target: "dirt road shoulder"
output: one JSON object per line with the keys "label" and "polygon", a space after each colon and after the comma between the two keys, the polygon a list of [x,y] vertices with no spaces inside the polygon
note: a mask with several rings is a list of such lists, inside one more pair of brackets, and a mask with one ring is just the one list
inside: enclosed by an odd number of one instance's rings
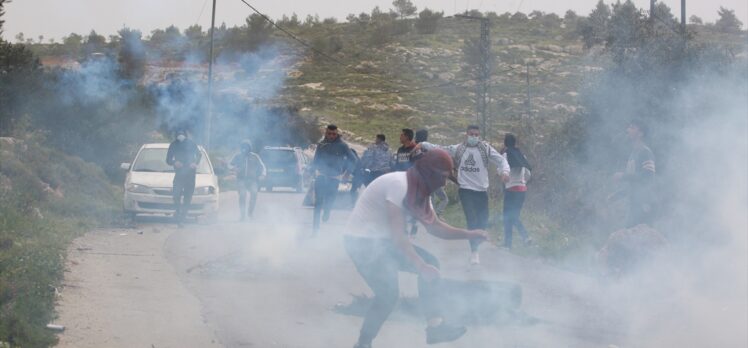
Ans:
{"label": "dirt road shoulder", "polygon": [[58,318],[56,323],[65,326],[65,331],[59,335],[59,347],[220,347],[212,329],[206,324],[202,316],[200,302],[183,285],[163,255],[163,244],[170,234],[180,232],[169,225],[148,225],[138,229],[104,229],[92,231],[74,241],[69,250],[64,283],[57,306]]}

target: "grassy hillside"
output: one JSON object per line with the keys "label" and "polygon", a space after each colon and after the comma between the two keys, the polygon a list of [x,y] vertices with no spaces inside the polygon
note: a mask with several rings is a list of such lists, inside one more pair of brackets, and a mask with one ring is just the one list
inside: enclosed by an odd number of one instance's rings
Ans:
{"label": "grassy hillside", "polygon": [[[334,122],[354,133],[358,141],[369,141],[378,131],[395,137],[403,127],[429,127],[435,140],[450,141],[470,123],[476,123],[474,100],[475,82],[468,71],[462,49],[466,39],[479,35],[479,25],[468,21],[449,18],[441,21],[438,31],[433,34],[419,34],[414,30],[404,35],[394,36],[392,42],[380,46],[367,44],[366,32],[358,32],[353,24],[342,24],[319,30],[341,39],[343,49],[333,56],[345,66],[324,57],[308,57],[290,74],[282,98],[301,107],[304,114],[320,116],[324,121]],[[489,138],[495,141],[503,131],[517,131],[522,119],[527,117],[540,121],[559,122],[577,107],[575,93],[586,74],[597,69],[586,64],[590,60],[577,39],[564,39],[566,29],[532,30],[530,24],[495,23],[492,27],[492,53],[496,56],[492,77]],[[530,110],[526,107],[528,67],[530,74]],[[434,87],[407,92],[397,92],[424,87]],[[320,34],[308,32],[304,36],[313,37]]]}
{"label": "grassy hillside", "polygon": [[24,139],[6,137],[0,139],[0,347],[4,341],[14,346],[27,347],[50,346],[55,340],[54,335],[43,327],[52,321],[56,289],[62,280],[64,260],[67,246],[72,239],[94,226],[105,223],[110,223],[119,211],[119,195],[111,185],[101,169],[78,158],[41,146],[37,140],[31,137]]}

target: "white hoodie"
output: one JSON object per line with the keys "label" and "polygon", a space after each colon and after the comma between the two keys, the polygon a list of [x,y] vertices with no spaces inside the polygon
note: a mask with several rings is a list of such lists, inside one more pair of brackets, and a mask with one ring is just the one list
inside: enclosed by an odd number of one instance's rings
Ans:
{"label": "white hoodie", "polygon": [[[489,184],[489,172],[482,158],[481,152],[477,146],[466,146],[465,153],[461,156],[460,163],[455,163],[458,173],[457,177],[459,188],[484,192],[488,190]],[[497,173],[505,175],[509,175],[510,171],[510,167],[504,156],[488,144],[484,142],[486,148],[487,146],[489,163],[497,166]],[[421,145],[424,149],[428,150],[435,147],[440,148],[448,152],[454,160],[457,149],[461,144],[446,146],[440,146],[426,142],[422,142]]]}

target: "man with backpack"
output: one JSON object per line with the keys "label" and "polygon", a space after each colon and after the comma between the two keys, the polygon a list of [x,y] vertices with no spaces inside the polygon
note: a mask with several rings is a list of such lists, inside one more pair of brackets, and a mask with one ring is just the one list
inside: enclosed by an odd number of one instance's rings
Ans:
{"label": "man with backpack", "polygon": [[[510,169],[508,162],[499,152],[486,142],[481,140],[480,128],[475,125],[468,125],[466,133],[466,139],[464,143],[442,147],[449,152],[453,159],[459,188],[458,193],[466,219],[468,230],[484,230],[488,224],[489,210],[488,203],[489,165],[495,165],[502,181],[506,183],[509,179]],[[470,240],[470,246],[471,252],[470,263],[476,265],[480,263],[478,248],[483,240]],[[422,142],[421,147],[425,150],[436,146],[427,142]]]}
{"label": "man with backpack", "polygon": [[[234,156],[231,162],[232,169],[237,179],[237,187],[239,195],[240,221],[244,221],[247,215],[251,218],[255,209],[259,188],[259,183],[263,180],[266,175],[266,168],[262,160],[257,154],[253,152],[251,141],[245,140],[240,144],[240,153]],[[249,209],[247,209],[246,200],[248,192],[250,195],[250,202]]]}

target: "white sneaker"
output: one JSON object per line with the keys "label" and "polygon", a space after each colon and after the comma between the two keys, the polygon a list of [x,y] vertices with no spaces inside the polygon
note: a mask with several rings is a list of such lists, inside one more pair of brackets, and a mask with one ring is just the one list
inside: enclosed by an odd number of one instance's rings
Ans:
{"label": "white sneaker", "polygon": [[477,252],[472,252],[470,258],[470,264],[473,265],[479,265],[480,263],[479,253]]}

